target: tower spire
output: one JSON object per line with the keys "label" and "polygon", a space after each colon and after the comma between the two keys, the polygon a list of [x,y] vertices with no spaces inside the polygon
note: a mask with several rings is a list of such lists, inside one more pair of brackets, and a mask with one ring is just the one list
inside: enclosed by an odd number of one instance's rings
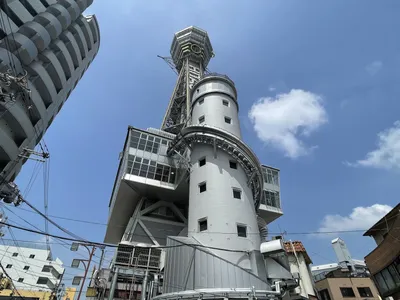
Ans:
{"label": "tower spire", "polygon": [[177,81],[162,123],[161,129],[168,132],[176,134],[187,125],[190,118],[190,92],[194,84],[200,80],[210,60],[213,56],[213,50],[207,32],[194,26],[191,26],[176,33],[173,40],[170,51],[173,63],[179,73]]}

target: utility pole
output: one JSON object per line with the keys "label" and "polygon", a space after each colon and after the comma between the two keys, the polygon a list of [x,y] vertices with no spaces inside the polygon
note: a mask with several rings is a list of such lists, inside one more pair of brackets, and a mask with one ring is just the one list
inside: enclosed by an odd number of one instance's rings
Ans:
{"label": "utility pole", "polygon": [[[71,251],[77,251],[79,246],[81,246],[85,247],[88,252],[89,257],[87,260],[83,259],[73,259],[71,266],[72,267],[78,268],[81,261],[83,263],[85,270],[83,278],[79,292],[77,299],[78,300],[80,300],[81,295],[83,290],[86,279],[90,266],[93,257],[95,252],[96,248],[96,245],[91,244],[79,243],[73,243],[71,246]],[[104,249],[104,247],[98,246],[97,247]],[[78,277],[78,281],[79,279],[81,277]],[[77,278],[76,276],[74,279]]]}

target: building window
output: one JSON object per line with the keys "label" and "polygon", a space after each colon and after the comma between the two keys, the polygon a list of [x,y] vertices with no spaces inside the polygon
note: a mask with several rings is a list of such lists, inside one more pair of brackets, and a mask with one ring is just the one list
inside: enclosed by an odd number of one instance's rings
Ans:
{"label": "building window", "polygon": [[7,264],[6,268],[8,269],[12,268],[12,264]]}
{"label": "building window", "polygon": [[198,118],[200,124],[205,122],[205,116],[204,115],[200,117],[199,116],[199,120]]}
{"label": "building window", "polygon": [[229,161],[230,168],[235,169],[237,169],[237,162],[233,161]]}
{"label": "building window", "polygon": [[32,253],[29,257],[30,259],[34,259],[35,257],[34,253],[33,255]]}
{"label": "building window", "polygon": [[201,183],[199,185],[199,189],[200,193],[202,193],[206,191],[206,182]]}
{"label": "building window", "polygon": [[200,104],[198,105],[202,105],[204,102],[204,98],[200,99],[198,103]]}
{"label": "building window", "polygon": [[280,197],[279,192],[269,191],[264,191],[264,199],[262,199],[262,204],[273,207],[280,208]]}
{"label": "building window", "polygon": [[206,231],[208,227],[207,220],[208,219],[202,219],[198,221],[199,225],[199,229],[200,233],[202,231]]}
{"label": "building window", "polygon": [[381,272],[374,275],[374,277],[376,282],[380,293],[384,293],[388,291],[389,289],[381,273]]}
{"label": "building window", "polygon": [[342,296],[346,298],[349,297],[355,297],[355,294],[352,288],[343,288],[341,287],[340,289]]}
{"label": "building window", "polygon": [[25,270],[29,270],[30,266],[24,266],[23,270],[24,269]]}
{"label": "building window", "polygon": [[324,289],[320,291],[319,292],[321,300],[331,300],[329,292],[327,289]]}
{"label": "building window", "polygon": [[18,255],[18,253],[13,253],[12,255],[13,257],[17,257]]}
{"label": "building window", "polygon": [[131,130],[131,134],[130,145],[131,148],[135,148],[141,150],[152,153],[157,154],[159,149],[160,143],[165,140],[160,138],[146,133],[142,133],[138,131]]}
{"label": "building window", "polygon": [[264,181],[267,183],[272,184],[278,186],[279,186],[279,174],[277,170],[275,170],[263,167],[263,173]]}
{"label": "building window", "polygon": [[24,280],[24,278],[20,278],[19,277],[18,282],[23,282]]}
{"label": "building window", "polygon": [[42,272],[51,272],[52,267],[47,265],[45,265],[44,267],[43,265]]}
{"label": "building window", "polygon": [[205,165],[206,163],[206,158],[204,157],[205,158],[201,158],[199,161],[199,167],[201,167]]}
{"label": "building window", "polygon": [[247,226],[243,225],[237,225],[237,233],[239,237],[247,237]]}
{"label": "building window", "polygon": [[390,271],[386,268],[380,272],[382,275],[390,291],[391,290],[396,288],[396,285],[393,278],[389,272]]}
{"label": "building window", "polygon": [[229,101],[227,100],[222,100],[223,105],[229,107]]}
{"label": "building window", "polygon": [[173,184],[175,183],[176,173],[176,168],[166,165],[161,164],[155,161],[138,157],[132,155],[128,155],[127,168],[127,173],[134,175],[165,182]]}
{"label": "building window", "polygon": [[231,124],[231,118],[227,117],[224,117],[225,123],[230,124]]}
{"label": "building window", "polygon": [[236,199],[241,199],[241,190],[236,188],[233,188],[233,197]]}
{"label": "building window", "polygon": [[369,287],[359,287],[357,288],[360,295],[360,297],[373,297],[372,293]]}
{"label": "building window", "polygon": [[39,277],[37,281],[37,284],[47,284],[48,280],[48,278],[46,277]]}

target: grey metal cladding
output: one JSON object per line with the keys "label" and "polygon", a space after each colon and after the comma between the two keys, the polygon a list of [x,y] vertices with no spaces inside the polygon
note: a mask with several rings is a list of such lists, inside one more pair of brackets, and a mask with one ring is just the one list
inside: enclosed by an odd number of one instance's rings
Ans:
{"label": "grey metal cladding", "polygon": [[255,289],[270,290],[269,284],[250,272],[212,253],[213,250],[207,250],[207,248],[199,246],[197,247],[192,244],[198,244],[194,239],[185,237],[168,237],[167,242],[167,246],[174,246],[166,250],[166,261],[164,277],[164,293],[170,293],[188,290],[222,288],[247,288],[253,285]]}
{"label": "grey metal cladding", "polygon": [[17,90],[13,91],[17,96],[12,105],[7,105],[0,100],[0,117],[2,112],[8,110],[0,119],[0,175],[7,180],[12,180],[18,173],[24,161],[18,158],[25,148],[33,149],[39,142],[41,138],[65,102],[96,55],[100,44],[100,30],[95,16],[83,16],[82,12],[92,4],[93,0],[23,0],[3,0],[0,6],[0,72],[12,72],[12,75],[22,76],[27,72],[27,87],[30,91],[30,95],[23,97]]}

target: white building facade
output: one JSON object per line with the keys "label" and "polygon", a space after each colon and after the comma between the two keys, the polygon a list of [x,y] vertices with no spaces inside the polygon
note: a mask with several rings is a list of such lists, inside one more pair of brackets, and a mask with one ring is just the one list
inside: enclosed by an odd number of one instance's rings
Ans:
{"label": "white building facade", "polygon": [[52,290],[58,285],[64,271],[61,260],[57,258],[52,260],[51,252],[47,250],[46,245],[21,242],[12,242],[0,245],[0,261],[5,270],[12,280],[17,289],[38,290],[42,290],[47,291]]}

